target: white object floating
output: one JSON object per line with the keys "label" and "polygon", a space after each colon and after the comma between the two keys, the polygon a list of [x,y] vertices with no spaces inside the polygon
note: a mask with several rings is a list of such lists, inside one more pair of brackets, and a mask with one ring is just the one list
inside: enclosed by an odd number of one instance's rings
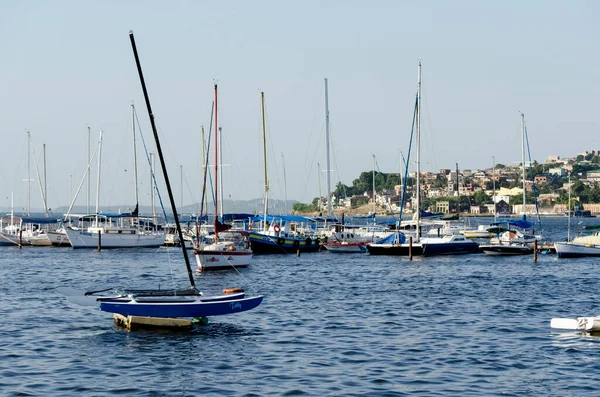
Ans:
{"label": "white object floating", "polygon": [[600,331],[600,317],[579,317],[575,319],[567,318],[551,318],[551,328],[567,329],[574,330]]}

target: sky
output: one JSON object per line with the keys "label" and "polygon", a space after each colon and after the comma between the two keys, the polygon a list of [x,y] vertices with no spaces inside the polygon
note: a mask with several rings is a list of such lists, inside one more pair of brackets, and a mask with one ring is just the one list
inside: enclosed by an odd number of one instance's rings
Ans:
{"label": "sky", "polygon": [[[40,191],[43,180],[43,144],[46,144],[46,183],[49,208],[69,205],[84,177],[88,161],[88,126],[94,152],[102,129],[99,206],[133,206],[135,202],[130,104],[135,104],[147,152],[156,152],[128,34],[133,30],[177,205],[199,202],[202,188],[202,126],[208,140],[214,84],[218,84],[218,123],[222,128],[223,193],[226,198],[241,200],[261,198],[264,193],[263,149],[260,92],[265,93],[268,174],[271,198],[308,202],[326,192],[325,97],[324,78],[328,79],[331,144],[331,184],[350,184],[361,172],[372,170],[374,154],[378,172],[399,172],[401,152],[407,155],[417,81],[417,63],[422,62],[422,120],[421,169],[435,171],[444,168],[478,169],[491,167],[492,163],[515,164],[521,161],[520,112],[525,114],[532,160],[542,161],[552,154],[570,158],[585,150],[599,149],[600,63],[597,41],[599,34],[600,3],[592,1],[310,1],[55,1],[1,1],[0,28],[2,59],[0,66],[0,140],[2,159],[0,170],[0,208],[10,208],[12,194],[16,211],[26,207],[43,208]],[[140,205],[150,205],[151,185],[147,156],[139,133],[136,137]],[[91,205],[94,213],[96,200],[97,160],[91,168]],[[84,180],[75,205],[87,205],[87,184]],[[31,155],[28,163],[27,131],[31,133]],[[41,176],[36,176],[34,156]]]}

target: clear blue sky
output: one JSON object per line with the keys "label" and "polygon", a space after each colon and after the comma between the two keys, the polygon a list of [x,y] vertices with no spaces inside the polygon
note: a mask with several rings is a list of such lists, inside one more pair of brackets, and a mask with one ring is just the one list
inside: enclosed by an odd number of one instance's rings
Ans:
{"label": "clear blue sky", "polygon": [[[48,195],[50,207],[69,204],[69,175],[75,191],[87,164],[87,126],[91,127],[94,142],[103,129],[101,205],[133,205],[130,103],[136,102],[147,142],[153,144],[127,31],[134,31],[178,204],[180,200],[180,165],[184,173],[183,204],[199,201],[201,185],[201,126],[209,127],[213,82],[219,83],[219,119],[224,131],[225,195],[234,199],[251,199],[263,196],[260,90],[266,94],[269,171],[272,196],[284,199],[282,153],[285,159],[288,198],[308,202],[318,195],[317,161],[326,169],[323,77],[328,77],[332,141],[332,182],[349,184],[362,171],[371,170],[373,153],[382,172],[398,172],[400,150],[407,152],[419,59],[423,64],[423,169],[432,170],[443,168],[482,168],[491,166],[493,155],[498,163],[510,164],[520,161],[519,110],[525,113],[533,159],[543,161],[548,155],[573,156],[584,150],[599,149],[600,66],[598,48],[600,4],[592,1],[451,1],[299,1],[188,1],[161,2],[101,1],[4,1],[0,15],[2,61],[0,65],[0,140],[3,150],[0,171],[0,207],[7,208],[13,191],[16,208],[27,205],[27,164],[26,131],[31,131],[34,149],[41,169],[42,144],[47,143]],[[149,170],[140,149],[140,204],[149,205]],[[32,185],[32,208],[42,208],[36,180]],[[86,204],[85,188],[76,203]],[[325,192],[325,173],[321,171],[321,190]],[[95,168],[92,195],[95,202]]]}

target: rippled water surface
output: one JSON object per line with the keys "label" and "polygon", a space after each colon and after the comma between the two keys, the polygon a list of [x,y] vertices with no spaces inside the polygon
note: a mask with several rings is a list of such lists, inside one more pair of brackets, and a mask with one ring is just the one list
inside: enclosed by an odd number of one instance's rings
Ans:
{"label": "rippled water surface", "polygon": [[[111,315],[96,309],[72,305],[55,290],[62,286],[84,289],[99,289],[114,286],[147,287],[186,285],[186,276],[179,250],[108,250],[101,252],[60,248],[0,248],[0,395],[133,395],[150,396],[241,395],[374,395],[596,395],[600,370],[600,338],[585,333],[549,329],[550,318],[598,315],[599,259],[558,259],[552,255],[541,255],[535,265],[532,257],[492,258],[481,255],[413,259],[324,253],[293,255],[257,256],[248,270],[196,274],[197,286],[208,293],[239,286],[265,295],[264,303],[253,311],[210,319],[209,324],[183,332],[153,331],[128,332],[114,325]],[[548,220],[555,241],[566,237],[565,219]]]}

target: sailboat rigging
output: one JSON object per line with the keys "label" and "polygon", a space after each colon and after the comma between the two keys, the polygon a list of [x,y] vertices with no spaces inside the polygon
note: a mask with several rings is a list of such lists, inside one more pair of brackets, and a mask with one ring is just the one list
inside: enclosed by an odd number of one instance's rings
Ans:
{"label": "sailboat rigging", "polygon": [[140,225],[139,212],[139,199],[137,169],[137,160],[135,118],[135,106],[131,104],[132,116],[133,155],[134,165],[134,184],[135,208],[128,213],[116,214],[100,214],[99,200],[101,176],[101,160],[102,132],[101,130],[98,154],[98,164],[96,198],[96,210],[94,215],[89,214],[79,219],[86,220],[94,220],[93,225],[84,230],[69,226],[65,230],[73,248],[128,248],[151,247],[161,247],[165,241],[164,233],[146,230]]}
{"label": "sailboat rigging", "polygon": [[175,203],[162,151],[148,94],[133,34],[130,30],[129,36],[146,105],[169,198],[189,280],[189,287],[183,289],[169,290],[116,290],[113,296],[99,296],[97,292],[88,292],[85,296],[98,302],[102,311],[114,313],[126,316],[137,316],[171,318],[184,317],[202,317],[229,314],[249,310],[259,306],[264,296],[245,297],[245,292],[232,293],[209,297],[202,294],[196,287]]}
{"label": "sailboat rigging", "polygon": [[[441,237],[429,237],[421,238],[421,216],[420,165],[421,161],[420,152],[421,133],[420,128],[421,102],[421,64],[419,61],[418,68],[418,76],[416,102],[413,124],[415,133],[416,153],[416,172],[415,213],[413,219],[415,230],[415,238],[414,242],[410,241],[406,243],[406,236],[399,231],[388,236],[381,240],[367,245],[368,252],[372,255],[392,255],[403,256],[422,255],[426,256],[439,255],[447,255],[466,254],[478,252],[479,248],[477,244],[461,235],[448,235]],[[401,223],[402,211],[401,207],[399,216],[398,225]]]}
{"label": "sailboat rigging", "polygon": [[[509,230],[504,232],[496,238],[492,239],[489,244],[481,245],[480,248],[483,253],[487,255],[503,256],[508,255],[525,255],[533,253],[533,249],[529,244],[533,243],[536,238],[532,235],[525,234],[516,228],[523,230],[530,229],[533,225],[526,218],[526,177],[525,154],[526,135],[524,113],[520,114],[521,123],[522,163],[523,207],[521,220],[510,220],[504,222]],[[495,226],[499,225],[497,222]]]}
{"label": "sailboat rigging", "polygon": [[[219,194],[222,199],[223,193],[223,186],[222,179],[219,175],[219,159],[221,152],[219,151],[220,135],[217,136],[218,115],[217,108],[218,91],[216,83],[214,86],[214,128],[215,138],[214,191],[215,196],[214,205],[214,219],[213,223],[214,231],[212,243],[206,244],[198,238],[198,244],[194,252],[199,270],[222,270],[236,268],[244,268],[249,266],[252,258],[252,251],[247,244],[243,236],[240,232],[232,231],[227,231],[231,226],[225,225],[219,220]],[[221,203],[221,212],[223,205],[222,200]],[[221,219],[223,219],[222,212],[221,213]],[[220,133],[222,129],[218,128]],[[219,192],[219,185],[221,189]]]}
{"label": "sailboat rigging", "polygon": [[261,105],[264,170],[264,212],[262,216],[258,216],[252,219],[255,223],[262,223],[262,230],[256,230],[254,226],[248,237],[250,241],[252,252],[255,254],[315,252],[320,249],[320,238],[312,238],[310,234],[304,232],[312,232],[309,223],[314,222],[305,217],[292,215],[268,215],[269,185],[267,170],[267,157],[265,113],[265,107],[264,92],[261,92]]}

